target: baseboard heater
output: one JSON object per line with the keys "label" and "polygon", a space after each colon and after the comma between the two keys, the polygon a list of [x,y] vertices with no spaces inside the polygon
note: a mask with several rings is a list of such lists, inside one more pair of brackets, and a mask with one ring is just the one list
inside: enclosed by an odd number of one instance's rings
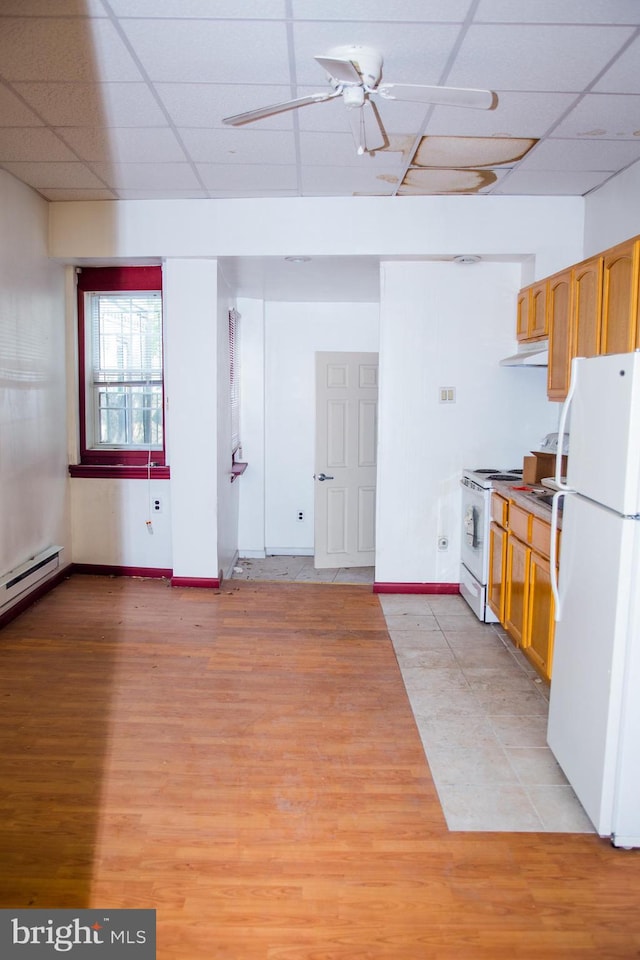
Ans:
{"label": "baseboard heater", "polygon": [[0,610],[12,603],[25,593],[43,581],[60,566],[60,555],[63,548],[59,546],[51,546],[29,559],[0,578]]}

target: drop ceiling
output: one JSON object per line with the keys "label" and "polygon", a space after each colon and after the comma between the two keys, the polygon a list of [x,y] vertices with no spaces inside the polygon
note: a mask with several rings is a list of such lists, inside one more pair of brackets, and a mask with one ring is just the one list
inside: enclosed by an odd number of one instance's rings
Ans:
{"label": "drop ceiling", "polygon": [[[585,195],[640,158],[640,2],[633,0],[0,0],[0,166],[53,202],[104,199],[396,196],[408,194]],[[342,98],[289,111],[239,128],[223,125],[224,116],[329,89],[325,73],[312,58],[334,46],[353,43],[377,47],[384,56],[383,81],[488,88],[498,93],[498,107],[489,111],[411,103],[376,101],[390,142],[388,148],[358,157]]]}

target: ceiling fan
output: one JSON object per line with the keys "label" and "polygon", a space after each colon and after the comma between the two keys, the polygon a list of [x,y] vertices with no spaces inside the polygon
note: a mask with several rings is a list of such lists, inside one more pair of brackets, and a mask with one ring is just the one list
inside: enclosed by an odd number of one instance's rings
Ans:
{"label": "ceiling fan", "polygon": [[325,55],[315,56],[315,60],[327,73],[331,90],[267,106],[225,118],[223,124],[240,126],[257,120],[311,104],[324,102],[341,96],[347,109],[358,154],[370,153],[387,146],[389,142],[376,106],[370,97],[378,96],[385,100],[407,101],[438,105],[457,106],[492,110],[497,104],[497,95],[490,90],[409,84],[381,83],[383,58],[380,52],[367,46],[346,45],[333,48]]}

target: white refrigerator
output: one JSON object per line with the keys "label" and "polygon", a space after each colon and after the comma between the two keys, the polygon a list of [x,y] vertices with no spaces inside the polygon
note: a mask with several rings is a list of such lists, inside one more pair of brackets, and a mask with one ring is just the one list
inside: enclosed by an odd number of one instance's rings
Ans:
{"label": "white refrigerator", "polygon": [[557,498],[563,498],[559,577],[556,589],[556,621],[548,726],[548,743],[599,835],[610,837],[615,846],[627,848],[640,847],[640,352],[573,360],[570,393],[561,415],[560,433],[569,420],[569,449],[566,480],[556,473]]}

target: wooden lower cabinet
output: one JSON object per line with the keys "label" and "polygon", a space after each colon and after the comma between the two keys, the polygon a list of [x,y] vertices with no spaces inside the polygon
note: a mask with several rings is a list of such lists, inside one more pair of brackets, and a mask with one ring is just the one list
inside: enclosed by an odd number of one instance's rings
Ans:
{"label": "wooden lower cabinet", "polygon": [[[553,651],[554,623],[554,607],[550,569],[550,524],[536,515],[530,514],[519,505],[510,503],[509,510],[508,532],[495,523],[491,524],[490,604],[514,644],[519,647],[544,679],[550,682]],[[500,573],[502,579],[499,585],[495,582]]]}
{"label": "wooden lower cabinet", "polygon": [[490,526],[489,541],[489,563],[488,604],[501,623],[504,623],[505,593],[505,572],[507,537],[506,530],[496,522],[492,522]]}
{"label": "wooden lower cabinet", "polygon": [[551,667],[553,652],[554,622],[554,601],[551,587],[550,566],[549,560],[532,550],[530,554],[528,576],[528,620],[523,638],[522,648],[524,653],[546,681],[551,679]]}
{"label": "wooden lower cabinet", "polygon": [[516,645],[520,647],[524,645],[527,615],[529,568],[531,550],[528,546],[509,533],[507,540],[506,565],[505,614],[504,625],[507,632]]}

